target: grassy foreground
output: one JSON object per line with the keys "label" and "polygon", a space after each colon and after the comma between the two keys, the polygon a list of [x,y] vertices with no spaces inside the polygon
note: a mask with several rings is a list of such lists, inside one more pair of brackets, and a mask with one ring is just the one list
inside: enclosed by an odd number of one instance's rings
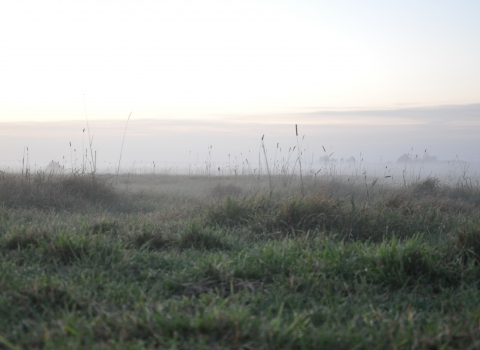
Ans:
{"label": "grassy foreground", "polygon": [[[293,183],[285,190],[280,183],[272,190],[249,190],[245,184],[240,185],[232,178],[213,179],[165,176],[157,178],[156,191],[127,191],[114,189],[108,181],[97,176],[49,176],[38,174],[27,178],[3,173],[0,179],[0,348],[79,349],[143,348],[210,349],[480,349],[480,189],[472,186],[445,187],[432,178],[403,188],[348,183],[338,180],[316,180],[306,185],[303,196]],[[175,184],[184,191],[161,188],[166,183]],[[193,188],[204,190],[194,195]]]}

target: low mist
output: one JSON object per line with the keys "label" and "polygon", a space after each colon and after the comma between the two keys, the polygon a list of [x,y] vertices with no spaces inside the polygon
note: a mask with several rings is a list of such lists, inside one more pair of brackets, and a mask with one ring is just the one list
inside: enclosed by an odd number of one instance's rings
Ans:
{"label": "low mist", "polygon": [[[154,167],[158,170],[170,169],[174,172],[206,172],[208,167],[224,174],[247,168],[253,172],[256,168],[264,166],[266,156],[271,168],[278,169],[288,161],[293,165],[300,148],[304,166],[314,172],[330,163],[337,170],[369,166],[377,174],[383,173],[384,166],[400,171],[406,167],[430,167],[432,172],[450,171],[453,164],[467,164],[469,171],[474,173],[480,161],[477,139],[480,131],[479,115],[480,105],[468,105],[388,110],[352,111],[316,111],[293,115],[287,114],[278,115],[211,117],[206,120],[169,120],[137,119],[134,111],[130,120],[88,120],[75,121],[31,123],[2,123],[0,144],[1,150],[0,164],[2,169],[19,170],[27,166],[32,170],[44,169],[51,161],[56,161],[66,169],[90,168],[92,161],[96,157],[97,170],[116,173],[120,162],[120,171],[147,171]],[[298,124],[298,138],[295,128]]]}

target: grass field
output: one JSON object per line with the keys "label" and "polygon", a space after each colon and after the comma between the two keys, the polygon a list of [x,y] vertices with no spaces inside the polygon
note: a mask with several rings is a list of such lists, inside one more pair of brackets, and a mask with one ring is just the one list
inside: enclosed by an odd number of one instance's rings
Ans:
{"label": "grass field", "polygon": [[95,175],[0,174],[0,348],[81,349],[146,348],[203,349],[480,349],[480,188],[467,182],[446,186],[433,177],[396,187],[370,181],[349,181],[339,178],[304,178],[302,185],[297,177],[289,182],[283,177],[222,177],[166,175],[121,175],[119,179]]}

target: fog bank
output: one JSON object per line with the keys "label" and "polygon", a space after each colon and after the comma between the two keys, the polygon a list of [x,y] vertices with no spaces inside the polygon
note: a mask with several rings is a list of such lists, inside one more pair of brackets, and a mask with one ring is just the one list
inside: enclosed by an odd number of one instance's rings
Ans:
{"label": "fog bank", "polygon": [[[478,139],[480,132],[480,104],[473,105],[408,108],[389,110],[362,110],[348,111],[314,110],[298,114],[210,116],[201,120],[136,119],[134,111],[130,120],[89,120],[88,125],[85,120],[60,122],[30,123],[0,123],[0,166],[18,168],[28,160],[31,167],[45,167],[52,159],[69,168],[82,166],[86,155],[87,159],[97,156],[97,166],[105,168],[117,168],[119,161],[125,131],[121,163],[122,166],[149,166],[154,163],[159,167],[201,167],[208,163],[212,164],[243,163],[255,164],[266,157],[260,144],[263,136],[268,162],[283,162],[299,144],[303,157],[313,164],[320,164],[326,155],[340,162],[351,158],[368,163],[395,163],[402,154],[408,154],[414,159],[421,160],[424,154],[437,157],[438,161],[462,160],[471,163],[480,162]],[[298,124],[298,140],[295,131],[295,124]]]}

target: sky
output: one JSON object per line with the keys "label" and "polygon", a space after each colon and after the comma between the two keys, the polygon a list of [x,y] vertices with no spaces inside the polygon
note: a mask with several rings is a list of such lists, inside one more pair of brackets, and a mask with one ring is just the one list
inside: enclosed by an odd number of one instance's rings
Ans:
{"label": "sky", "polygon": [[[243,152],[257,147],[260,136],[267,134],[274,145],[293,124],[303,125],[313,149],[326,144],[346,156],[361,148],[373,160],[387,153],[386,147],[391,147],[391,159],[398,157],[401,150],[429,148],[447,158],[460,155],[470,161],[478,161],[475,132],[479,131],[480,77],[480,1],[342,1],[247,1],[40,1],[4,0],[0,4],[0,133],[4,135],[0,145],[0,162],[12,148],[20,155],[28,144],[34,145],[41,160],[69,153],[65,137],[79,145],[87,119],[91,122],[96,146],[117,134],[112,150],[101,150],[107,158],[118,152],[123,134],[105,131],[117,129],[132,114],[128,131],[133,161],[149,154],[148,158],[169,158],[166,154],[150,155],[147,139],[161,137],[177,140],[175,159],[186,158],[192,149],[204,149],[214,143],[226,153]],[[166,137],[161,130],[147,127],[151,124],[168,126],[170,134]],[[295,138],[284,142],[296,143]]]}

